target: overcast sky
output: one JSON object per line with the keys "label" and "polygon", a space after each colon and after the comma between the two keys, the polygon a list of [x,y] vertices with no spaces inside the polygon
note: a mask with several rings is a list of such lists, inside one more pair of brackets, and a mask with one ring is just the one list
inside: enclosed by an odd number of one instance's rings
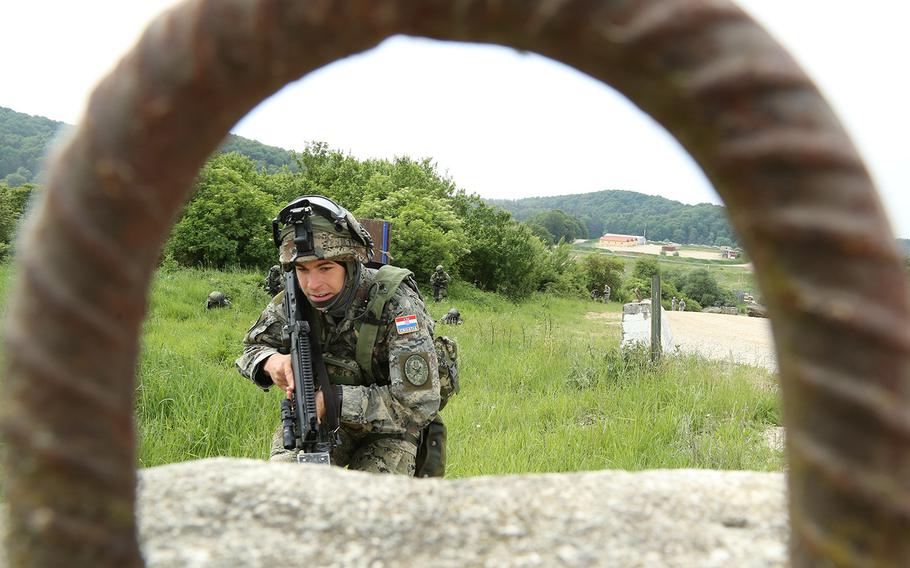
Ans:
{"label": "overcast sky", "polygon": [[[260,105],[233,129],[235,133],[270,145],[299,150],[309,141],[321,141],[360,158],[430,157],[458,186],[485,197],[508,198],[625,189],[690,203],[721,202],[695,163],[666,132],[610,88],[571,69],[541,57],[502,48],[393,38],[368,53],[343,60],[309,75]],[[910,238],[910,163],[905,140],[910,133],[910,85],[905,60],[910,51],[910,35],[903,28],[910,19],[910,3],[903,0],[867,0],[861,3],[814,0],[742,0],[738,3],[765,25],[816,80],[841,117],[872,172],[897,235]],[[174,0],[9,0],[0,4],[0,71],[0,107],[77,124],[91,88],[135,41],[145,24]]]}

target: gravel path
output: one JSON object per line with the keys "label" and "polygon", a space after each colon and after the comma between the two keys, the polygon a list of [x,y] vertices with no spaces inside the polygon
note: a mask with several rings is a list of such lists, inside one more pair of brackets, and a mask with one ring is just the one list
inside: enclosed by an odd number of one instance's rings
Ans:
{"label": "gravel path", "polygon": [[680,351],[698,354],[709,359],[724,360],[763,367],[773,372],[778,371],[770,324],[770,320],[763,318],[692,312],[675,312],[669,311],[665,313],[669,321],[674,341]]}

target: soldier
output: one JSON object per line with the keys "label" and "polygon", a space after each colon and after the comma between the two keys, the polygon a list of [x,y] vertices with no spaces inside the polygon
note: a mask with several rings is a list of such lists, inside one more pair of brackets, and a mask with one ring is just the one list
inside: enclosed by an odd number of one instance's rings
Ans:
{"label": "soldier", "polygon": [[230,307],[230,302],[222,292],[218,291],[213,291],[208,295],[205,306],[207,310],[215,308],[225,308]]}
{"label": "soldier", "polygon": [[679,302],[679,311],[686,311],[686,304],[684,299],[680,299]]}
{"label": "soldier", "polygon": [[276,295],[284,287],[281,269],[279,265],[273,265],[269,270],[267,277],[263,280],[263,288],[272,296]]}
{"label": "soldier", "polygon": [[611,289],[609,285],[605,283],[603,291],[603,303],[606,303],[605,304],[609,302],[611,293]]}
{"label": "soldier", "polygon": [[673,295],[671,302],[671,311],[677,311],[678,303],[677,298]]}
{"label": "soldier", "polygon": [[445,272],[442,265],[437,265],[433,274],[431,273],[430,282],[433,289],[434,301],[439,302],[441,298],[447,296],[447,287],[451,277]]}
{"label": "soldier", "polygon": [[[440,384],[437,357],[433,339],[434,324],[412,278],[405,279],[383,307],[373,348],[358,357],[357,337],[378,271],[363,266],[372,259],[371,237],[349,212],[323,196],[304,196],[291,205],[308,202],[313,211],[311,219],[313,247],[305,252],[296,251],[293,224],[280,232],[279,260],[283,266],[294,269],[298,286],[312,310],[327,373],[333,386],[330,393],[316,393],[317,416],[323,420],[327,404],[336,405],[341,443],[332,450],[331,463],[362,471],[414,475],[420,431],[435,417],[440,405]],[[275,385],[291,396],[294,386],[291,358],[278,352],[282,344],[282,329],[286,321],[282,291],[269,304],[244,338],[244,352],[235,362],[240,373],[265,391]],[[294,461],[295,450],[284,450],[280,426],[272,441],[271,460]],[[362,358],[368,359],[369,373],[361,367]]]}
{"label": "soldier", "polygon": [[441,319],[438,323],[449,325],[460,325],[464,323],[459,311],[455,308],[451,308]]}

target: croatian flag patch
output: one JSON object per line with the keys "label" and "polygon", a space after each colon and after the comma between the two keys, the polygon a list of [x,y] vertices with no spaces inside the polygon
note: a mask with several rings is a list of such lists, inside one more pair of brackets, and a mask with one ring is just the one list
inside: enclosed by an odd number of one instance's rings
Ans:
{"label": "croatian flag patch", "polygon": [[398,334],[406,334],[415,332],[419,329],[416,315],[411,314],[394,318]]}

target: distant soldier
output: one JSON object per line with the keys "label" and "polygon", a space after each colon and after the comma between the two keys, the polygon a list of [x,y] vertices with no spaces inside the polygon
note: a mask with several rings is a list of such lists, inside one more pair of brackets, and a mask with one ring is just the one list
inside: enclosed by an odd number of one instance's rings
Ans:
{"label": "distant soldier", "polygon": [[671,301],[671,311],[677,311],[678,305],[678,301],[676,297],[674,296]]}
{"label": "distant soldier", "polygon": [[642,302],[643,298],[643,295],[639,287],[636,286],[634,290],[634,294],[636,298],[637,302]]}
{"label": "distant soldier", "polygon": [[430,282],[433,289],[433,293],[434,301],[438,302],[443,297],[447,297],[447,287],[451,278],[445,271],[442,265],[438,265],[430,278]]}
{"label": "distant soldier", "polygon": [[603,291],[603,303],[606,303],[605,304],[609,302],[611,293],[611,289],[609,285],[605,283]]}
{"label": "distant soldier", "polygon": [[590,292],[590,297],[592,301],[598,301],[598,297],[597,292],[594,288]]}
{"label": "distant soldier", "polygon": [[284,288],[281,269],[279,265],[273,265],[269,270],[267,277],[263,280],[263,287],[270,295],[274,296]]}
{"label": "distant soldier", "polygon": [[456,308],[451,308],[439,321],[439,323],[449,325],[460,325],[464,323],[463,319],[461,318],[460,313]]}
{"label": "distant soldier", "polygon": [[225,294],[219,291],[213,291],[208,295],[205,306],[207,310],[215,308],[225,308],[230,307],[230,303]]}
{"label": "distant soldier", "polygon": [[680,299],[679,302],[679,311],[686,311],[686,304],[684,299]]}

